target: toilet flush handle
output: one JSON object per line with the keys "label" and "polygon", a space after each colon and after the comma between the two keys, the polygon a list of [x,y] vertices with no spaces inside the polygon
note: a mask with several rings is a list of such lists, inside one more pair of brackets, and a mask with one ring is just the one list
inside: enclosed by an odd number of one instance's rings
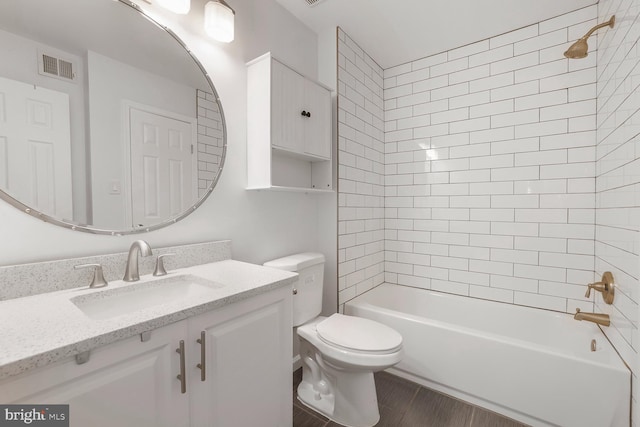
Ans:
{"label": "toilet flush handle", "polygon": [[292,294],[295,295],[297,295],[298,291],[296,288],[293,288]]}

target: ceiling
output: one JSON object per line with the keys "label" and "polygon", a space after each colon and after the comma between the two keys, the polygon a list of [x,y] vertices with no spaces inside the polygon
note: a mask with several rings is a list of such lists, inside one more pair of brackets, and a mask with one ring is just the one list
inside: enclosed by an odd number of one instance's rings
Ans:
{"label": "ceiling", "polygon": [[306,0],[275,0],[317,33],[338,25],[352,38],[384,69],[517,29],[529,25],[587,6],[597,3],[597,0],[391,0],[320,0],[313,6],[309,6]]}
{"label": "ceiling", "polygon": [[0,0],[0,31],[6,31],[56,49],[63,52],[48,52],[53,55],[67,53],[83,57],[87,56],[87,51],[92,51],[130,65],[190,86],[207,90],[209,86],[202,73],[182,46],[169,34],[123,3],[110,0]]}

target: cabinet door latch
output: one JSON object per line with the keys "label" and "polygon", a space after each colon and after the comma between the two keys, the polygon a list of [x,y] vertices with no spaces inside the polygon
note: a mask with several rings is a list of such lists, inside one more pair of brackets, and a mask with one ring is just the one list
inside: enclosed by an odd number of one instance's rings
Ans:
{"label": "cabinet door latch", "polygon": [[140,334],[140,338],[141,342],[146,342],[150,340],[151,338],[151,332],[153,331],[146,331],[141,333]]}
{"label": "cabinet door latch", "polygon": [[90,358],[90,351],[86,351],[75,355],[75,359],[77,364],[80,365],[84,364],[88,362]]}

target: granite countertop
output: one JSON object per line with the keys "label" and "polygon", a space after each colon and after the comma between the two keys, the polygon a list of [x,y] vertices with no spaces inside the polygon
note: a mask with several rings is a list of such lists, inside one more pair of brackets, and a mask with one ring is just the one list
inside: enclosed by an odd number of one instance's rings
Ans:
{"label": "granite countertop", "polygon": [[[97,289],[77,288],[9,300],[0,302],[0,379],[38,367],[175,322],[278,288],[294,284],[298,274],[232,260],[225,260],[208,264],[174,270],[164,277],[142,276],[140,281],[130,283],[119,280],[110,282],[108,287]],[[91,319],[74,304],[72,300],[92,299],[91,294],[129,287],[134,288],[150,282],[178,278],[185,275],[194,276],[198,280],[204,279],[216,284],[203,295],[198,293],[184,298],[138,310],[123,315],[102,319]]]}

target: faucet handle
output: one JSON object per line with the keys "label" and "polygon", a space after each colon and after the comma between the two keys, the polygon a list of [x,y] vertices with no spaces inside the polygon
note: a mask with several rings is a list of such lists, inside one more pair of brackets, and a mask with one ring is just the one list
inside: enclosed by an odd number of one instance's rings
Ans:
{"label": "faucet handle", "polygon": [[153,271],[153,276],[162,276],[167,275],[167,272],[164,265],[164,257],[176,255],[173,253],[168,253],[166,254],[158,255],[154,272]]}
{"label": "faucet handle", "polygon": [[98,288],[105,287],[109,284],[104,277],[102,265],[100,264],[83,264],[79,265],[74,265],[74,269],[90,268],[94,267],[94,274],[91,282],[88,288]]}
{"label": "faucet handle", "polygon": [[586,299],[590,297],[591,290],[593,289],[599,292],[603,293],[606,291],[608,291],[607,286],[605,283],[601,282],[596,282],[587,285],[587,290],[585,295]]}
{"label": "faucet handle", "polygon": [[587,290],[585,294],[586,299],[590,297],[591,291],[593,289],[601,293],[604,300],[607,304],[612,304],[614,299],[615,294],[614,285],[614,280],[612,274],[609,272],[605,272],[602,276],[601,282],[592,283],[587,285]]}
{"label": "faucet handle", "polygon": [[585,295],[585,298],[590,298],[592,288],[593,288],[595,284],[589,284],[588,283],[587,288]]}

